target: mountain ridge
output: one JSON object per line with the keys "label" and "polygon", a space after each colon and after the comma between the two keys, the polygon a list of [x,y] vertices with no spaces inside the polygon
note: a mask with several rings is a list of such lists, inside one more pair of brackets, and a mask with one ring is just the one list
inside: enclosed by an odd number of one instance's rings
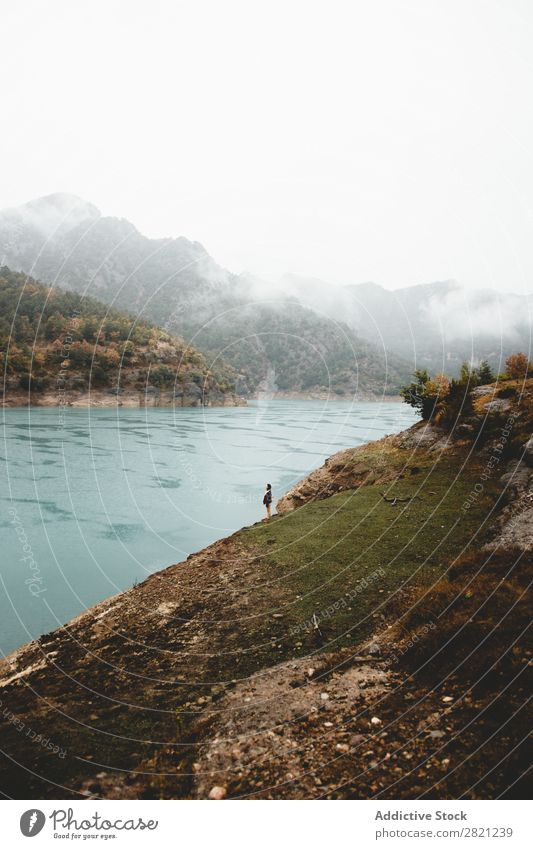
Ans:
{"label": "mountain ridge", "polygon": [[[256,393],[269,375],[275,375],[279,391],[303,393],[316,397],[330,392],[342,397],[374,398],[383,394],[396,395],[409,373],[399,357],[387,364],[382,350],[359,337],[348,325],[281,293],[279,306],[253,292],[255,279],[249,275],[235,275],[218,265],[201,244],[182,237],[175,239],[150,239],[142,234],[127,220],[101,216],[79,221],[71,228],[61,227],[42,244],[40,232],[33,227],[33,211],[25,240],[23,233],[14,244],[8,237],[10,214],[0,213],[0,255],[14,269],[32,273],[38,278],[78,292],[93,293],[105,301],[145,316],[168,331],[182,336],[212,358],[223,357],[241,373],[240,386],[249,394]],[[58,203],[62,210],[66,203],[76,208],[77,198]],[[17,213],[20,225],[28,208],[21,207]],[[37,208],[51,204],[53,199],[37,202]]]}
{"label": "mountain ridge", "polygon": [[425,368],[433,373],[442,372],[457,376],[464,361],[476,365],[486,359],[495,372],[502,371],[505,358],[518,349],[532,351],[533,297],[529,295],[503,294],[494,289],[468,289],[455,280],[449,279],[389,290],[376,283],[350,284],[340,287],[326,287],[322,284],[313,291],[316,280],[292,275],[293,292],[313,305],[320,301],[322,289],[328,293],[323,299],[324,310],[333,317],[342,315],[345,322],[357,333],[377,345],[382,345],[392,355],[396,354],[410,365],[410,370]]}
{"label": "mountain ridge", "polygon": [[[507,356],[517,349],[531,351],[532,299],[491,289],[468,290],[452,278],[390,290],[371,281],[336,287],[317,278],[288,273],[271,285],[247,271],[236,275],[217,264],[202,244],[182,236],[150,239],[125,218],[102,216],[97,208],[74,195],[58,193],[0,213],[0,254],[11,267],[78,292],[94,292],[100,299],[143,315],[171,332],[183,336],[214,360],[224,356],[239,373],[241,390],[253,396],[274,373],[281,393],[371,398],[384,394],[395,395],[416,368],[457,375],[464,360],[475,365],[484,359],[498,372]],[[321,352],[313,348],[313,337],[321,340]]]}

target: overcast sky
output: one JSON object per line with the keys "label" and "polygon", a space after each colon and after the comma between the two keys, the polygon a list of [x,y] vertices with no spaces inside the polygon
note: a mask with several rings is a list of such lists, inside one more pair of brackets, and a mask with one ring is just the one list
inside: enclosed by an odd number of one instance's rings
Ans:
{"label": "overcast sky", "polygon": [[96,204],[103,213],[127,217],[149,236],[183,235],[202,242],[217,261],[234,271],[249,270],[270,277],[288,270],[345,284],[373,280],[390,288],[452,277],[470,286],[488,286],[520,292],[533,290],[533,152],[532,85],[533,3],[529,0],[355,0],[340,2],[158,0],[78,0],[2,3],[0,207],[11,206],[54,191],[73,192]]}

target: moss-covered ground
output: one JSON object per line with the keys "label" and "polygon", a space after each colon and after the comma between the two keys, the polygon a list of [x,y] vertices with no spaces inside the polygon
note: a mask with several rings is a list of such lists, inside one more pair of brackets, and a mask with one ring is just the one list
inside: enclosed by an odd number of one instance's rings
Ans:
{"label": "moss-covered ground", "polygon": [[[325,500],[312,502],[292,512],[242,532],[241,541],[245,546],[265,552],[257,572],[263,582],[257,589],[257,602],[263,594],[268,600],[271,613],[279,615],[285,634],[296,636],[302,652],[308,650],[311,645],[328,645],[333,640],[343,645],[360,640],[376,628],[376,620],[385,615],[390,601],[399,609],[399,593],[405,600],[414,584],[419,588],[432,585],[465,552],[481,544],[496,492],[495,486],[489,484],[468,510],[461,509],[472,490],[478,471],[475,461],[457,473],[460,465],[446,457],[436,464],[431,456],[423,460],[419,454],[416,458],[416,474],[411,474],[409,465],[403,467],[403,477],[385,488],[378,485],[365,486],[340,493]],[[379,492],[384,490],[387,498],[413,498],[407,502],[390,503]],[[312,625],[313,614],[318,621],[323,640]]]}

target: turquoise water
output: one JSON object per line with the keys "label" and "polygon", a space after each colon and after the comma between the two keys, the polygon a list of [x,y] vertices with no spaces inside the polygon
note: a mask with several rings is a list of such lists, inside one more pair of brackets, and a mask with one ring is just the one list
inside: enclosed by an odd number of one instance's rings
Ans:
{"label": "turquoise water", "polygon": [[270,401],[239,408],[169,409],[68,409],[60,421],[59,410],[39,408],[8,409],[1,412],[2,438],[0,457],[3,484],[1,493],[0,650],[5,653],[36,636],[50,631],[91,605],[146,578],[152,572],[176,562],[213,541],[263,517],[262,497],[266,481],[272,484],[275,502],[288,488],[337,450],[372,440],[407,427],[416,419],[409,407],[396,403],[365,403],[305,401]]}

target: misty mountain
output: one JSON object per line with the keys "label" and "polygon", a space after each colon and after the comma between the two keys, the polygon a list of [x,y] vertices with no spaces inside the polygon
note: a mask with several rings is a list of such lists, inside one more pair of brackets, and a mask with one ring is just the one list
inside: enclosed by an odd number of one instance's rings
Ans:
{"label": "misty mountain", "polygon": [[13,269],[76,292],[90,295],[157,323],[169,332],[179,334],[204,353],[214,368],[223,359],[239,371],[237,391],[321,394],[331,391],[337,395],[368,397],[381,393],[396,394],[409,371],[397,356],[388,361],[385,352],[353,331],[343,320],[317,310],[284,293],[270,293],[267,286],[249,275],[234,275],[217,265],[200,243],[181,238],[148,239],[127,220],[102,216],[94,206],[72,195],[59,194],[41,198],[23,206],[0,213],[0,261]]}
{"label": "misty mountain", "polygon": [[485,358],[496,371],[501,371],[506,357],[518,350],[531,352],[532,298],[488,289],[467,289],[455,281],[441,281],[389,291],[373,282],[339,287],[320,280],[293,275],[285,275],[280,282],[280,287],[311,307],[319,306],[323,312],[333,318],[342,318],[358,335],[386,351],[391,359],[396,354],[410,364],[410,368],[426,368],[432,372],[443,371],[451,375],[457,374],[463,361],[478,363]]}

